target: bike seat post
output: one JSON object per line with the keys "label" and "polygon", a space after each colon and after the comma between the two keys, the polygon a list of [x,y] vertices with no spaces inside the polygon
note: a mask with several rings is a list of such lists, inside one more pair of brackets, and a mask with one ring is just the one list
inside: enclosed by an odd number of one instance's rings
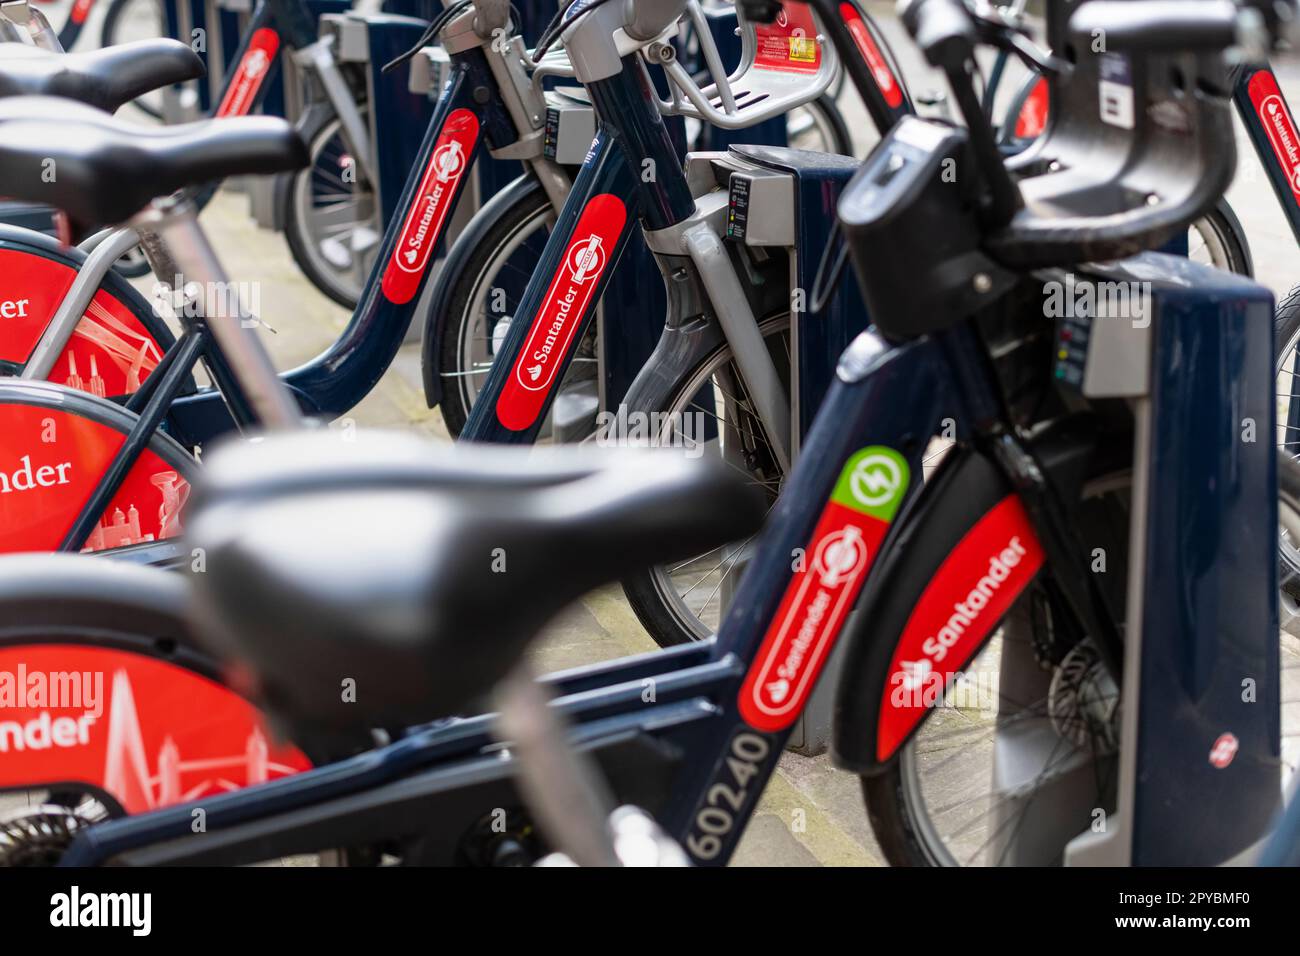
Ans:
{"label": "bike seat post", "polygon": [[28,0],[5,0],[0,5],[0,17],[15,26],[19,41],[58,53],[65,52],[59,41],[58,36],[41,12],[30,5]]}
{"label": "bike seat post", "polygon": [[499,708],[498,734],[515,749],[520,771],[519,785],[526,802],[536,815],[550,842],[580,866],[620,866],[620,861],[608,823],[615,804],[597,766],[570,746],[562,722],[550,702],[549,694],[534,678],[530,670],[522,664],[499,686],[496,696]]}
{"label": "bike seat post", "polygon": [[141,246],[157,277],[170,276],[183,290],[198,288],[200,313],[236,377],[261,427],[272,429],[301,427],[302,417],[296,402],[281,380],[256,332],[257,321],[245,313],[233,293],[233,289],[198,220],[198,208],[191,197],[183,195],[158,202],[133,218],[130,224],[139,233]]}

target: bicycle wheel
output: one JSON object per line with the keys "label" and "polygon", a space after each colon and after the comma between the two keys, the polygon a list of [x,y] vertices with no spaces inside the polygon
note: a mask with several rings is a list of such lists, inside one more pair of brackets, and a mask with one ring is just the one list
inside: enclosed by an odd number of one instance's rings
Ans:
{"label": "bicycle wheel", "polygon": [[313,285],[329,298],[350,309],[355,307],[378,250],[383,231],[375,193],[351,156],[338,118],[329,112],[322,112],[302,135],[309,145],[310,165],[289,177],[288,188],[281,190],[285,236],[295,262]]}
{"label": "bicycle wheel", "polygon": [[[470,227],[462,241],[473,238],[473,250],[454,273],[446,272],[437,281],[450,283],[445,328],[435,356],[426,353],[426,361],[434,360],[442,388],[441,410],[449,433],[454,438],[460,434],[484,380],[493,363],[557,218],[545,191],[539,188],[525,191],[517,201],[505,208],[483,234]],[[597,322],[583,339],[563,381],[542,434],[563,441],[582,440],[593,431],[599,402],[597,386]]]}
{"label": "bicycle wheel", "polygon": [[[101,28],[101,47],[108,47],[128,41],[164,37],[168,35],[166,17],[161,0],[110,0]],[[133,101],[132,105],[154,119],[162,119],[162,91],[154,91]]]}
{"label": "bicycle wheel", "polygon": [[[703,358],[696,367],[675,382],[665,383],[658,395],[629,398],[629,419],[636,413],[647,413],[647,420],[661,422],[661,433],[652,440],[666,447],[685,446],[702,454],[716,455],[761,487],[771,507],[775,502],[785,477],[745,388],[729,345],[724,344]],[[623,581],[625,595],[644,628],[661,647],[705,639],[715,633],[730,603],[732,589],[739,580],[750,556],[751,544],[747,541],[730,543],[674,565],[653,567]],[[790,361],[788,313],[767,317],[759,324],[770,354],[788,389]]]}
{"label": "bicycle wheel", "polygon": [[791,147],[845,155],[854,155],[854,150],[852,138],[842,114],[831,97],[825,94],[804,106],[794,109],[787,114],[787,145]]}

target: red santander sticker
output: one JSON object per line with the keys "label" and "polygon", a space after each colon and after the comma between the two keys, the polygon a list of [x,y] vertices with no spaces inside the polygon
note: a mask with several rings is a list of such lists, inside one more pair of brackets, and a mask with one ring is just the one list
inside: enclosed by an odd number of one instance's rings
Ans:
{"label": "red santander sticker", "polygon": [[738,700],[739,713],[749,725],[763,732],[781,731],[794,723],[806,702],[863,585],[909,484],[909,470],[906,460],[892,449],[873,445],[856,452],[845,465],[771,623],[759,651],[743,683]]}
{"label": "red santander sticker", "polygon": [[850,3],[840,3],[839,13],[852,36],[859,51],[865,60],[882,95],[890,107],[897,108],[902,104],[903,99],[901,87],[887,63],[858,9]]}
{"label": "red santander sticker", "polygon": [[264,27],[255,31],[230,81],[216,114],[219,117],[240,116],[248,114],[255,103],[258,92],[268,73],[280,46],[280,38],[273,29]]}
{"label": "red santander sticker", "polygon": [[458,192],[478,140],[479,120],[471,110],[460,108],[450,113],[436,141],[427,167],[406,216],[398,242],[382,279],[381,288],[386,298],[397,304],[404,304],[414,297]]}
{"label": "red santander sticker", "polygon": [[70,17],[73,23],[80,24],[84,22],[88,16],[94,4],[94,0],[76,0],[70,13]]}
{"label": "red santander sticker", "polygon": [[524,346],[497,401],[496,414],[502,425],[514,431],[525,430],[535,423],[568,353],[618,244],[627,220],[626,208],[621,199],[611,194],[598,194],[588,202],[570,235],[569,245],[558,270],[545,294]]}
{"label": "red santander sticker", "polygon": [[877,758],[888,759],[932,708],[943,703],[945,690],[1033,578],[1043,563],[1044,554],[1022,503],[1016,495],[1008,495],[981,518],[942,563],[917,602],[895,648],[882,698],[877,737]]}
{"label": "red santander sticker", "polygon": [[1294,120],[1273,73],[1267,69],[1254,73],[1248,84],[1248,93],[1279,163],[1285,172],[1294,196],[1300,199],[1300,140]]}
{"label": "red santander sticker", "polygon": [[157,659],[113,649],[79,645],[39,644],[0,648],[0,789],[31,788],[55,782],[81,782],[104,789],[130,814],[241,788],[311,768],[311,762],[295,747],[275,744],[256,709],[234,692],[198,674]]}
{"label": "red santander sticker", "polygon": [[1209,763],[1217,769],[1224,769],[1232,763],[1240,748],[1238,738],[1230,732],[1225,732],[1217,738],[1209,754]]}

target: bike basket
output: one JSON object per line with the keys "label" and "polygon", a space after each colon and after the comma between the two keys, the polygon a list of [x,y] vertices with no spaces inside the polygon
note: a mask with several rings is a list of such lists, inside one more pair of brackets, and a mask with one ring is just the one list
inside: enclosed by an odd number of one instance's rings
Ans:
{"label": "bike basket", "polygon": [[662,112],[692,117],[729,130],[749,127],[783,114],[824,94],[838,78],[840,65],[834,49],[810,5],[786,1],[774,23],[768,24],[750,22],[739,7],[736,11],[742,54],[738,68],[727,76],[706,15],[697,0],[686,3],[685,17],[700,46],[700,58],[710,83],[703,87],[677,59],[673,47],[668,43],[653,44],[644,51],[647,59],[663,68],[670,83],[670,99],[659,102]]}

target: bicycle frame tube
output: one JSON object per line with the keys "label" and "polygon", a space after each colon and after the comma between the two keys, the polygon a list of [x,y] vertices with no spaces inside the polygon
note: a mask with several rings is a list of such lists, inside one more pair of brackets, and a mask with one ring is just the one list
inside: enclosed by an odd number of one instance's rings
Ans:
{"label": "bicycle frame tube", "polygon": [[219,117],[247,115],[256,110],[264,98],[280,65],[281,48],[287,41],[296,48],[305,45],[302,20],[281,0],[265,0],[256,6],[249,19],[232,62],[234,67],[226,74],[214,116]]}
{"label": "bicycle frame tube", "polygon": [[1291,110],[1271,68],[1247,66],[1239,69],[1235,77],[1233,98],[1240,118],[1249,135],[1294,235],[1300,243],[1300,136]]}
{"label": "bicycle frame tube", "polygon": [[536,439],[556,391],[592,319],[605,288],[640,216],[647,229],[664,228],[686,219],[695,207],[675,148],[655,106],[649,80],[638,56],[624,57],[622,72],[587,87],[600,122],[598,134],[568,197],[462,433],[463,440],[528,444]]}
{"label": "bicycle frame tube", "polygon": [[72,50],[83,29],[96,0],[75,0],[66,20],[58,34],[58,41],[63,50],[68,51]]}
{"label": "bicycle frame tube", "polygon": [[[366,290],[346,329],[327,351],[310,362],[282,376],[306,413],[332,418],[354,408],[377,383],[401,345],[428,276],[428,264],[465,184],[467,173],[485,137],[495,144],[509,143],[518,135],[500,107],[495,82],[481,50],[476,48],[455,55],[451,80],[441,97],[366,284]],[[192,441],[199,444],[232,427],[220,393],[209,390],[179,399],[173,407],[173,417]],[[221,353],[211,352],[206,359],[216,372],[226,367]],[[483,104],[477,94],[483,89],[490,91]]]}

